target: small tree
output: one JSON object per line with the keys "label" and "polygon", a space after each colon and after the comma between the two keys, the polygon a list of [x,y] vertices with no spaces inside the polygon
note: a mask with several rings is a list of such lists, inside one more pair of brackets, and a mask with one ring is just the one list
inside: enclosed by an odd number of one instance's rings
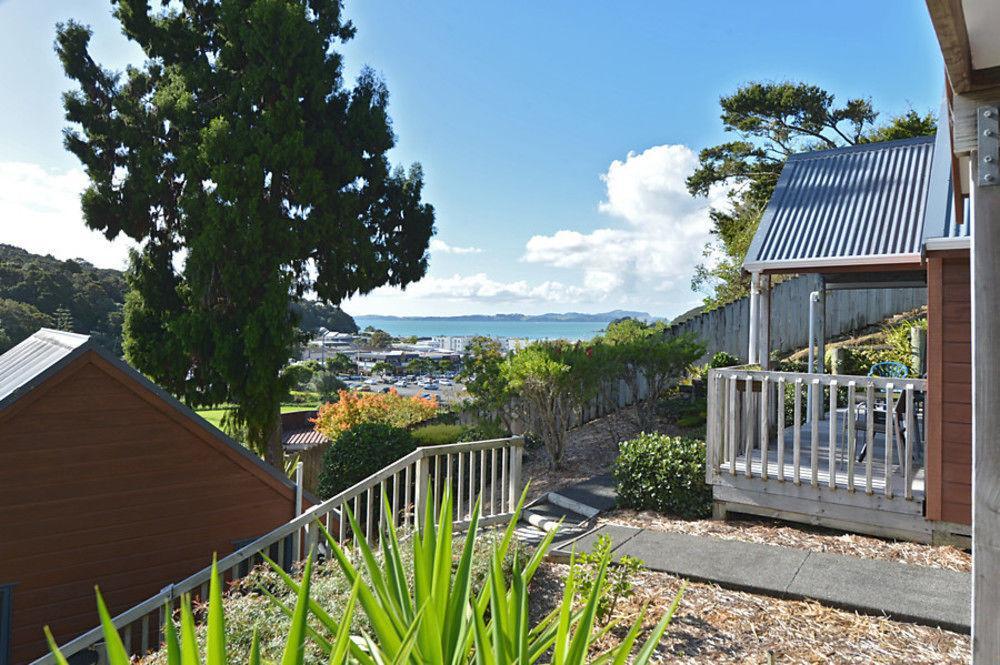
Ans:
{"label": "small tree", "polygon": [[650,431],[654,428],[656,403],[690,368],[693,363],[704,353],[704,348],[693,335],[666,336],[664,324],[659,323],[651,325],[634,319],[624,319],[608,326],[603,342],[612,347],[613,362],[618,371],[617,376],[624,380],[633,396],[644,395],[644,399],[637,402],[636,411],[639,427],[644,431]]}
{"label": "small tree", "polygon": [[357,364],[342,352],[338,352],[333,357],[326,360],[326,368],[331,371],[338,373],[353,373],[357,371]]}
{"label": "small tree", "polygon": [[493,412],[497,417],[510,432],[513,413],[510,402],[512,397],[507,380],[503,374],[501,369],[506,357],[501,344],[498,340],[483,336],[477,336],[470,340],[466,348],[466,354],[459,378],[464,384],[467,391],[473,398],[473,407],[480,412]]}
{"label": "small tree", "polygon": [[393,341],[392,335],[383,330],[377,329],[373,329],[368,333],[366,344],[368,348],[375,350],[381,350],[390,348]]}
{"label": "small tree", "polygon": [[372,367],[370,372],[374,375],[392,375],[396,372],[394,366],[385,361],[377,361]]}
{"label": "small tree", "polygon": [[541,436],[554,469],[561,466],[568,431],[578,422],[580,410],[596,393],[599,377],[592,362],[594,355],[593,347],[563,342],[536,342],[510,356],[501,367],[501,376],[507,383],[510,390],[524,400],[529,427]]}
{"label": "small tree", "polygon": [[434,372],[436,368],[436,364],[428,358],[420,357],[412,359],[406,366],[407,373],[416,375],[423,374],[430,374]]}
{"label": "small tree", "polygon": [[321,399],[327,401],[331,400],[340,391],[346,388],[344,382],[339,379],[335,373],[328,371],[318,371],[313,376],[310,385],[313,391],[319,394]]}

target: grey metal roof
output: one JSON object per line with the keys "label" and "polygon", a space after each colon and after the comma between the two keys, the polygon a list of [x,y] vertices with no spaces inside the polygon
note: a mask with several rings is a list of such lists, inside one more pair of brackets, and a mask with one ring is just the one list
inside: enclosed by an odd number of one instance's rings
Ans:
{"label": "grey metal roof", "polygon": [[925,206],[930,183],[935,136],[909,139],[797,154],[787,160],[744,262],[744,269],[751,271],[881,263],[901,263],[919,260],[922,247]]}
{"label": "grey metal roof", "polygon": [[27,391],[40,380],[45,378],[48,372],[79,350],[89,341],[89,336],[43,328],[0,356],[0,403],[22,390]]}
{"label": "grey metal roof", "polygon": [[923,240],[925,244],[929,241],[936,241],[940,245],[940,239],[954,240],[971,238],[971,205],[963,205],[964,217],[959,224],[955,218],[954,188],[952,181],[952,153],[947,100],[943,100],[939,116],[937,133],[935,139],[934,155],[923,232]]}

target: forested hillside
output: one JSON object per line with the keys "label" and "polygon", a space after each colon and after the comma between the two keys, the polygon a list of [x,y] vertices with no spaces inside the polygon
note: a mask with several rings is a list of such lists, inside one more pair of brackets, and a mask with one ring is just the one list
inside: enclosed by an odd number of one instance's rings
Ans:
{"label": "forested hillside", "polygon": [[44,326],[90,334],[108,349],[119,352],[125,284],[122,273],[116,270],[97,268],[83,260],[60,260],[53,257],[33,254],[15,246],[0,244],[0,351],[4,351]]}
{"label": "forested hillside", "polygon": [[[97,268],[83,260],[60,260],[53,257],[34,254],[15,246],[0,244],[0,354],[42,327],[52,327],[91,335],[106,348],[121,354],[122,308],[126,286],[123,273],[117,270]],[[351,317],[338,307],[308,301],[292,306],[300,317],[302,329],[313,330],[321,326],[334,331],[357,332],[357,326]]]}

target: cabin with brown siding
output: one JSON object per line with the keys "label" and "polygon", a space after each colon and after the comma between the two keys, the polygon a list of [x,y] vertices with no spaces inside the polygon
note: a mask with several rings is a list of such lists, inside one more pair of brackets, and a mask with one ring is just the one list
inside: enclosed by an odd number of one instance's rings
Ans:
{"label": "cabin with brown siding", "polygon": [[0,357],[0,588],[8,589],[9,617],[0,617],[0,645],[6,631],[8,654],[0,654],[0,662],[26,663],[46,653],[42,627],[48,624],[60,643],[94,627],[96,620],[95,585],[99,587],[113,615],[138,603],[206,566],[215,552],[221,557],[293,518],[296,488],[281,472],[269,466],[122,362],[80,335],[43,329]]}
{"label": "cabin with brown siding", "polygon": [[969,250],[963,249],[927,252],[928,324],[928,383],[929,409],[941,417],[928,419],[927,492],[926,516],[930,520],[966,526],[971,525],[971,384],[971,291]]}

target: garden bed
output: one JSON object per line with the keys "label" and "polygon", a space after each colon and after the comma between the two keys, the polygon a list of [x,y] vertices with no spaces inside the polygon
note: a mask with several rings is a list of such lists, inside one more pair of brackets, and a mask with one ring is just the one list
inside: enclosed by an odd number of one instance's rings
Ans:
{"label": "garden bed", "polygon": [[599,522],[620,524],[652,530],[675,532],[783,546],[809,550],[932,567],[962,572],[971,572],[972,562],[970,552],[951,546],[935,546],[902,541],[895,541],[803,525],[794,525],[764,518],[731,519],[724,521],[706,519],[702,520],[684,520],[649,511],[639,511],[619,509],[601,516]]}
{"label": "garden bed", "polygon": [[[564,453],[563,463],[559,469],[550,469],[549,456],[541,445],[527,449],[522,470],[524,480],[530,481],[529,500],[551,491],[609,472],[618,454],[618,445],[615,438],[626,440],[634,437],[640,433],[632,407],[587,423],[570,431]],[[703,428],[686,429],[678,426],[672,417],[659,415],[654,431],[665,434],[704,437]]]}
{"label": "garden bed", "polygon": [[[662,662],[705,663],[735,662],[742,663],[935,663],[968,662],[970,655],[970,639],[967,635],[829,608],[810,601],[793,601],[728,590],[710,584],[690,583],[672,623],[668,628],[657,654]],[[635,595],[619,604],[613,618],[626,626],[645,602],[650,602],[646,630],[669,608],[681,583],[678,578],[664,573],[642,572],[635,578]],[[541,616],[558,601],[568,566],[548,562],[540,568],[532,585],[532,611],[534,616]],[[603,650],[622,638],[618,632],[613,631],[598,644]]]}

